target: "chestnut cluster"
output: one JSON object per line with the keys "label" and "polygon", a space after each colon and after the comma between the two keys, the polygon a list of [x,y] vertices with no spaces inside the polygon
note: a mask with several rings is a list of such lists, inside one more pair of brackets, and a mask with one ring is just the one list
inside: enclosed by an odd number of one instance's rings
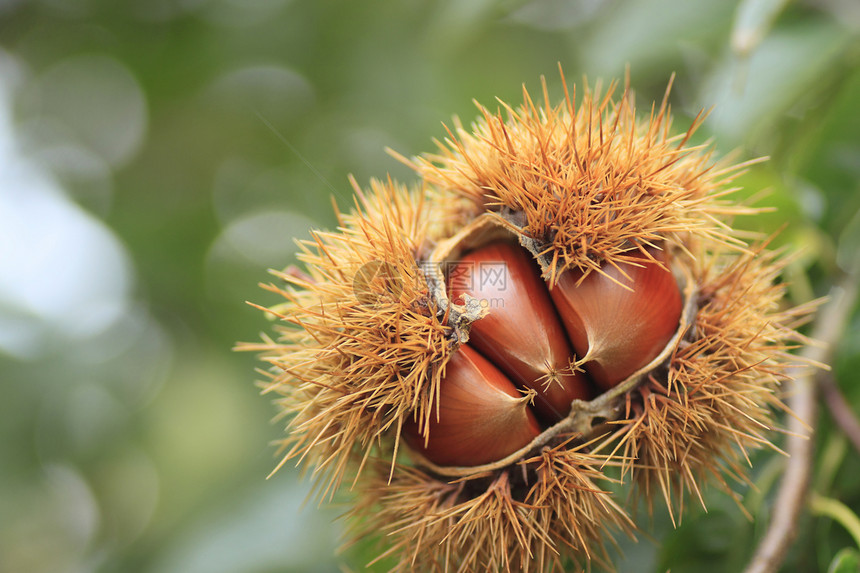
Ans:
{"label": "chestnut cluster", "polygon": [[467,343],[461,344],[448,361],[439,389],[438,410],[425,427],[416,419],[406,423],[403,432],[407,444],[438,466],[474,466],[498,461],[531,444],[542,432],[568,417],[574,400],[588,401],[634,374],[657,357],[678,330],[683,305],[680,287],[668,264],[668,254],[651,247],[633,251],[622,261],[590,272],[572,268],[560,274],[552,288],[543,280],[541,270],[529,251],[515,242],[497,240],[464,253],[459,260],[446,265],[448,295],[453,302],[477,301],[482,310],[480,318],[470,324]]}
{"label": "chestnut cluster", "polygon": [[320,498],[332,497],[348,483],[358,495],[349,515],[356,539],[383,536],[396,571],[535,571],[545,573],[612,567],[604,542],[637,527],[616,487],[648,502],[661,497],[673,521],[706,483],[714,484],[736,498],[727,476],[744,480],[752,450],[770,446],[766,432],[777,426],[773,412],[785,409],[778,390],[797,364],[790,351],[808,342],[794,330],[810,316],[813,306],[786,307],[779,275],[787,260],[731,228],[733,218],[756,211],[731,199],[735,179],[747,164],[732,166],[714,160],[708,148],[688,145],[699,119],[685,133],[673,134],[667,96],[645,116],[638,117],[632,92],[569,91],[562,76],[565,100],[552,106],[545,87],[541,106],[526,91],[519,108],[502,103],[498,113],[484,107],[469,131],[457,121],[437,153],[406,160],[421,181],[413,188],[391,180],[372,180],[367,190],[353,182],[357,198],[354,210],[339,214],[336,231],[316,231],[299,243],[302,271],[273,272],[277,280],[263,287],[283,300],[264,310],[276,322],[273,334],[239,348],[257,352],[268,366],[261,386],[273,395],[288,428],[281,442],[282,465],[292,459],[315,477]]}

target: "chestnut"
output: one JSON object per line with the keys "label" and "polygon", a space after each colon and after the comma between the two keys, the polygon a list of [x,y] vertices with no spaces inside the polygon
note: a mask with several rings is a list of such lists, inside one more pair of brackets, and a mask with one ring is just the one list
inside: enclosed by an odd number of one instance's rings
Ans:
{"label": "chestnut", "polygon": [[443,466],[473,466],[497,461],[528,445],[542,430],[528,405],[532,393],[522,394],[507,377],[469,345],[461,345],[448,360],[441,383],[438,407],[430,412],[429,433],[420,420],[410,419],[405,421],[402,433],[408,445],[435,464]]}
{"label": "chestnut", "polygon": [[659,354],[677,331],[683,306],[682,296],[675,277],[667,265],[668,259],[665,252],[649,248],[646,254],[637,251],[630,254],[626,261],[611,265],[602,265],[599,271],[592,271],[586,274],[576,268],[561,273],[551,294],[577,354],[592,379],[605,391],[645,366]]}

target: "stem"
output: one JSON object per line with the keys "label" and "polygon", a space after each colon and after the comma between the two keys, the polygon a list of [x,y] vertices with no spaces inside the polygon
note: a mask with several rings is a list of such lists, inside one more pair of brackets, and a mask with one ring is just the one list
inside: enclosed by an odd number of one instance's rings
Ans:
{"label": "stem", "polygon": [[[795,384],[788,403],[795,416],[789,419],[788,429],[789,433],[787,448],[789,456],[784,477],[776,497],[769,527],[744,573],[775,573],[780,566],[797,532],[797,524],[807,498],[812,466],[814,446],[813,435],[817,417],[816,388],[816,379],[821,371],[808,368],[795,368],[790,374]],[[807,346],[802,354],[803,358],[814,363],[829,364],[835,346],[843,332],[858,294],[857,278],[860,273],[860,251],[838,285],[832,287],[828,303],[822,308],[811,337],[821,343],[814,346]]]}
{"label": "stem", "polygon": [[860,453],[860,423],[845,398],[832,375],[822,375],[819,380],[819,384],[824,400],[826,403],[833,419],[837,425],[850,441],[857,452]]}

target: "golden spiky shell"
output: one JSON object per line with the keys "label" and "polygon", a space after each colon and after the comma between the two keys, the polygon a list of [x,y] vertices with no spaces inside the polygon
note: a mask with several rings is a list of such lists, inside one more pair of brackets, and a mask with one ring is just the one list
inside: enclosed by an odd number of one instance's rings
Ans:
{"label": "golden spiky shell", "polygon": [[[648,499],[659,489],[671,511],[682,504],[684,489],[699,493],[701,481],[714,480],[729,490],[724,474],[743,475],[739,462],[747,450],[766,445],[774,407],[782,407],[775,390],[791,359],[786,351],[800,339],[792,329],[809,310],[779,310],[783,288],[773,283],[783,264],[763,248],[749,249],[725,222],[751,209],[725,201],[729,183],[740,167],[718,169],[702,147],[685,147],[695,126],[681,136],[671,136],[667,102],[638,122],[629,90],[614,102],[611,88],[605,96],[586,90],[577,108],[569,96],[560,106],[537,108],[527,93],[520,109],[503,105],[508,118],[485,110],[471,133],[460,127],[438,154],[410,161],[426,181],[421,190],[409,191],[391,181],[373,182],[352,213],[340,216],[338,232],[315,232],[300,253],[310,278],[297,278],[295,273],[275,273],[290,286],[267,285],[287,301],[267,311],[281,320],[278,338],[241,347],[260,352],[273,367],[264,388],[279,395],[279,407],[290,419],[283,460],[297,459],[315,472],[322,494],[334,494],[347,472],[356,475],[360,500],[352,514],[370,524],[366,531],[386,531],[393,540],[391,551],[402,554],[398,570],[562,570],[565,556],[586,560],[599,557],[609,530],[629,530],[633,524],[607,491],[603,468],[617,466],[624,481],[632,476]],[[408,417],[429,421],[438,396],[441,372],[451,352],[468,337],[468,323],[480,318],[480,310],[453,306],[445,294],[437,263],[453,256],[469,241],[479,242],[498,232],[513,233],[538,260],[548,284],[570,266],[593,273],[649,246],[670,250],[680,268],[689,310],[678,334],[646,373],[621,385],[613,400],[611,432],[587,441],[582,434],[565,443],[562,436],[583,426],[558,429],[552,438],[495,465],[450,472],[412,456],[423,469],[398,456],[400,425]]]}
{"label": "golden spiky shell", "polygon": [[726,188],[742,166],[717,167],[711,160],[711,152],[705,146],[685,147],[698,125],[699,117],[685,133],[672,136],[670,111],[666,100],[643,121],[637,117],[632,93],[626,88],[618,102],[613,100],[614,83],[604,95],[586,88],[577,107],[565,86],[566,101],[552,108],[544,86],[545,107],[538,108],[524,89],[524,104],[516,109],[504,103],[496,115],[480,105],[481,116],[469,131],[458,123],[438,153],[407,161],[430,185],[435,199],[446,213],[441,219],[463,226],[482,212],[497,212],[521,226],[524,239],[535,242],[532,247],[551,286],[557,275],[568,267],[597,271],[601,263],[612,263],[644,245],[664,243],[686,249],[692,239],[743,247],[725,224],[726,218],[753,210],[721,201],[722,196],[734,190]]}
{"label": "golden spiky shell", "polygon": [[611,569],[603,544],[614,531],[629,531],[635,526],[605,487],[608,483],[602,464],[614,465],[618,462],[562,444],[519,462],[511,471],[486,474],[471,480],[446,481],[419,468],[400,465],[389,478],[386,466],[378,467],[362,485],[357,504],[350,513],[355,524],[354,537],[385,535],[387,548],[378,559],[394,556],[394,570],[432,572],[457,571],[571,571],[567,560],[574,559],[579,570],[590,562],[601,563]]}
{"label": "golden spiky shell", "polygon": [[367,457],[384,436],[396,435],[405,416],[428,416],[437,397],[440,372],[451,346],[443,315],[435,308],[416,256],[424,244],[428,215],[420,195],[391,182],[372,182],[370,193],[362,194],[354,212],[338,215],[338,232],[313,232],[313,240],[301,241],[299,259],[306,265],[307,279],[289,272],[274,272],[284,285],[270,284],[263,287],[286,298],[286,302],[267,310],[280,321],[277,340],[266,338],[262,344],[241,345],[243,349],[261,352],[262,358],[273,366],[263,391],[279,394],[278,405],[284,415],[291,416],[289,434],[282,444],[284,459],[300,458],[320,476],[326,492],[333,494],[354,457]]}

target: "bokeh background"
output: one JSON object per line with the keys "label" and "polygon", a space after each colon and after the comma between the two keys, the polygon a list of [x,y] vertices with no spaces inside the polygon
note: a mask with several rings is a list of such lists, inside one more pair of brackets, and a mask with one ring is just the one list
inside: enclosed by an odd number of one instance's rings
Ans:
{"label": "bokeh background", "polygon": [[[778,210],[738,222],[753,231],[780,234],[776,242],[801,251],[785,276],[796,304],[827,293],[860,241],[860,4],[855,0],[691,0],[432,0],[313,1],[300,0],[0,0],[0,572],[282,573],[363,569],[373,549],[365,544],[336,555],[344,525],[336,519],[344,508],[303,503],[311,486],[289,465],[267,480],[284,422],[273,422],[274,409],[254,385],[255,357],[231,352],[235,340],[254,341],[269,324],[244,301],[273,302],[256,284],[294,261],[294,237],[305,238],[310,228],[334,226],[331,202],[351,207],[350,172],[364,185],[372,176],[414,180],[413,174],[383,151],[388,146],[407,156],[431,150],[454,113],[468,122],[476,113],[472,99],[494,107],[494,98],[519,103],[523,83],[536,93],[545,74],[553,98],[560,96],[559,62],[569,81],[622,78],[626,64],[641,108],[662,96],[671,73],[677,74],[671,100],[680,130],[702,109],[714,109],[698,135],[721,154],[734,152],[739,160],[771,156],[743,177],[744,193]],[[750,520],[725,495],[707,493],[708,513],[694,505],[676,530],[658,510],[636,545],[622,539],[621,571],[730,572],[741,570],[766,526],[783,458],[769,451],[755,458],[754,489],[737,485]],[[812,488],[844,504],[841,516],[806,514],[785,571],[851,571],[857,560],[860,458],[823,408]],[[853,316],[834,363],[836,379],[855,413],[860,407],[860,331]]]}

